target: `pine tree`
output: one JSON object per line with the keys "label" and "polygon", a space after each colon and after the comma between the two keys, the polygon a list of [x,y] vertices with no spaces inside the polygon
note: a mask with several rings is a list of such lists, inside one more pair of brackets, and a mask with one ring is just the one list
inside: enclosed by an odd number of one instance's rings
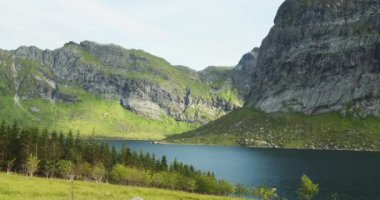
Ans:
{"label": "pine tree", "polygon": [[120,158],[119,162],[123,165],[127,165],[127,159],[128,161],[127,154],[126,146],[127,145],[123,144],[120,151],[120,156],[119,160]]}
{"label": "pine tree", "polygon": [[166,157],[167,156],[163,155],[160,163],[160,167],[161,171],[167,171],[168,170],[168,166]]}
{"label": "pine tree", "polygon": [[3,163],[5,159],[5,153],[7,144],[6,139],[7,139],[6,134],[6,128],[5,121],[2,121],[0,127],[0,166],[1,168],[1,163]]}
{"label": "pine tree", "polygon": [[120,183],[126,183],[144,186],[151,186],[213,194],[224,194],[232,192],[229,182],[217,181],[212,172],[204,173],[199,170],[195,170],[193,166],[184,164],[175,160],[170,165],[170,170],[168,170],[168,162],[165,156],[158,160],[154,154],[139,154],[123,145],[120,152],[116,151],[115,147],[109,148],[108,144],[95,142],[90,140],[81,140],[78,134],[74,140],[71,131],[66,137],[61,131],[58,135],[55,131],[49,133],[46,129],[41,132],[36,128],[30,127],[26,127],[21,130],[16,122],[11,127],[4,123],[0,125],[0,158],[2,162],[2,166],[7,169],[8,173],[14,170],[27,172],[28,176],[33,176],[37,171],[49,178],[58,175],[64,178],[73,180],[75,176],[79,179],[87,180],[91,177],[98,182],[100,182],[107,177],[108,172],[112,171],[117,166],[122,166],[124,174],[118,174],[123,177]]}
{"label": "pine tree", "polygon": [[37,153],[38,157],[42,160],[40,161],[45,163],[49,158],[49,153],[51,153],[49,149],[49,145],[50,147],[51,143],[49,143],[49,134],[47,130],[48,129],[44,129],[37,137],[38,137],[38,142],[37,140],[38,148]]}
{"label": "pine tree", "polygon": [[7,137],[8,135],[7,142],[7,159],[12,158],[18,155],[18,150],[20,145],[19,140],[19,128],[17,122],[16,122],[11,126],[13,127],[8,126],[7,129]]}
{"label": "pine tree", "polygon": [[114,166],[116,163],[117,165],[118,160],[118,156],[115,146],[112,146],[111,153],[110,164],[109,168],[113,168],[111,167]]}
{"label": "pine tree", "polygon": [[57,145],[58,146],[57,151],[57,157],[54,159],[60,160],[58,159],[63,159],[65,156],[65,137],[63,133],[61,131],[58,136],[58,140]]}

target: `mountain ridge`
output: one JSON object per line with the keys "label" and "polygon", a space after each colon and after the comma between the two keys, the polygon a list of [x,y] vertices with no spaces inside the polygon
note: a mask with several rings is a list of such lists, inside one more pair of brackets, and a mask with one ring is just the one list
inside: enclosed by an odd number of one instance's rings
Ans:
{"label": "mountain ridge", "polygon": [[[104,45],[89,41],[84,41],[78,44],[74,42],[68,42],[63,47],[52,50],[42,50],[34,46],[22,46],[14,50],[0,50],[0,71],[4,74],[0,78],[0,93],[3,99],[3,103],[9,104],[12,99],[17,106],[12,108],[25,113],[26,118],[32,118],[35,123],[45,123],[47,116],[41,118],[39,110],[44,110],[41,102],[32,104],[33,101],[42,101],[51,102],[46,106],[55,107],[59,109],[63,106],[55,106],[56,102],[66,106],[72,104],[85,104],[89,97],[94,104],[100,103],[104,100],[116,107],[117,103],[123,109],[116,112],[129,112],[146,119],[164,122],[163,126],[170,121],[168,126],[173,127],[166,131],[162,129],[167,134],[176,133],[204,124],[221,116],[242,105],[242,99],[239,98],[230,78],[229,74],[232,69],[220,68],[214,68],[210,71],[196,71],[183,66],[174,66],[165,60],[141,50],[127,49],[114,44]],[[121,120],[116,127],[109,130],[119,132],[119,136],[125,131],[127,136],[129,128],[125,128]],[[71,109],[70,113],[64,113],[62,117],[68,124],[71,116],[81,116]],[[24,118],[20,116],[8,117],[3,116],[4,120]],[[87,120],[83,117],[79,117],[84,125]],[[82,130],[80,125],[76,125],[74,129]],[[28,107],[23,110],[22,105],[26,103]],[[91,113],[88,108],[84,113]],[[52,111],[46,111],[46,116]],[[102,132],[108,131],[102,127]],[[135,132],[139,132],[139,130],[132,128]],[[87,128],[85,132],[92,132]],[[96,123],[103,123],[101,120]]]}

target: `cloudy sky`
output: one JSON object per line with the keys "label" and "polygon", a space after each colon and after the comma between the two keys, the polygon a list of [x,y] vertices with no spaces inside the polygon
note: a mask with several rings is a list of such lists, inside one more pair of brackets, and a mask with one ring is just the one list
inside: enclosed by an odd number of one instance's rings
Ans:
{"label": "cloudy sky", "polygon": [[113,43],[128,48],[142,49],[155,55],[165,58],[172,64],[185,65],[195,69],[200,70],[210,65],[219,66],[234,66],[243,54],[260,45],[262,40],[266,35],[273,24],[273,20],[277,10],[284,0],[123,0],[26,0],[0,0],[0,49],[14,49],[22,45],[34,45],[44,49],[54,49],[62,46],[69,41],[79,42],[85,40],[95,41],[101,43]]}

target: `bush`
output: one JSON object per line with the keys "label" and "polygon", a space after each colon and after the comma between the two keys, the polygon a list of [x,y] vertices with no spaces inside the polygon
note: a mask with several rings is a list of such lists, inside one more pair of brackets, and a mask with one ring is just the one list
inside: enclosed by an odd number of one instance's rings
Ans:
{"label": "bush", "polygon": [[75,176],[75,173],[74,166],[71,161],[63,160],[59,160],[57,164],[58,173],[64,178],[71,180],[73,180]]}
{"label": "bush", "polygon": [[91,174],[91,175],[93,178],[97,183],[101,183],[103,178],[104,178],[106,174],[106,170],[104,165],[101,163],[97,163],[93,168]]}
{"label": "bush", "polygon": [[26,166],[28,174],[28,175],[32,177],[34,174],[38,169],[38,165],[40,161],[37,157],[37,156],[32,155],[34,154],[29,154],[29,155],[26,162]]}
{"label": "bush", "polygon": [[81,163],[78,167],[78,178],[83,179],[86,181],[90,179],[91,177],[92,170],[92,166],[87,162],[83,162],[85,163]]}
{"label": "bush", "polygon": [[276,188],[273,188],[261,186],[257,188],[254,187],[252,192],[253,196],[258,198],[262,200],[271,200],[277,198],[277,192]]}
{"label": "bush", "polygon": [[311,200],[315,194],[316,195],[319,191],[318,184],[314,184],[311,180],[310,178],[305,175],[304,174],[301,178],[301,183],[297,191],[298,196],[299,200]]}
{"label": "bush", "polygon": [[248,195],[248,190],[244,185],[239,182],[239,184],[238,182],[235,186],[235,195],[239,196],[240,197]]}

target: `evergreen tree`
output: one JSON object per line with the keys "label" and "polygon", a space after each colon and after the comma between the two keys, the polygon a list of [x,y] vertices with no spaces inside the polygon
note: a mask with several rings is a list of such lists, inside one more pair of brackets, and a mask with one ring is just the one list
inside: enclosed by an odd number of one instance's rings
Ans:
{"label": "evergreen tree", "polygon": [[60,149],[58,135],[56,131],[53,131],[51,134],[50,138],[49,143],[50,144],[48,148],[50,153],[49,152],[48,156],[47,156],[49,160],[58,160],[60,156],[59,155]]}
{"label": "evergreen tree", "polygon": [[167,156],[163,155],[160,163],[160,170],[163,171],[167,171],[168,170],[168,166],[166,157]]}
{"label": "evergreen tree", "polygon": [[[108,144],[99,142],[94,140],[83,140],[77,135],[74,140],[71,131],[66,135],[62,132],[58,133],[55,131],[50,132],[45,129],[40,132],[37,128],[27,127],[20,129],[16,122],[11,126],[1,122],[0,127],[0,159],[2,167],[6,169],[9,174],[12,170],[25,172],[30,176],[37,174],[46,176],[47,178],[52,177],[57,175],[66,179],[72,180],[76,177],[77,179],[88,180],[92,177],[95,181],[100,182],[107,177],[108,172],[115,172],[111,176],[111,181],[115,181],[123,184],[132,184],[142,186],[150,186],[195,192],[224,195],[232,192],[233,187],[228,182],[222,181],[217,181],[212,173],[203,173],[190,165],[186,165],[176,160],[170,164],[170,170],[167,169],[169,165],[165,155],[161,159],[157,159],[154,154],[139,154],[123,145],[120,151],[117,151],[115,147],[109,148]],[[114,179],[116,171],[121,179]]]}
{"label": "evergreen tree", "polygon": [[1,168],[1,162],[2,164],[5,160],[6,145],[7,143],[6,141],[7,137],[6,133],[6,128],[5,121],[2,121],[0,125],[0,170]]}
{"label": "evergreen tree", "polygon": [[127,155],[127,151],[126,146],[124,143],[121,148],[120,153],[119,163],[124,164],[122,165],[127,165],[127,159],[128,161]]}
{"label": "evergreen tree", "polygon": [[38,140],[36,143],[38,144],[38,148],[37,153],[38,157],[42,160],[40,161],[44,163],[48,160],[49,160],[49,156],[47,156],[51,153],[50,150],[51,143],[49,141],[49,137],[50,137],[48,132],[47,129],[43,129],[39,135],[37,135]]}
{"label": "evergreen tree", "polygon": [[74,140],[73,135],[71,129],[64,140],[64,144],[63,148],[64,150],[63,159],[68,160],[74,160],[75,153],[74,148]]}
{"label": "evergreen tree", "polygon": [[[8,134],[7,145],[6,149],[7,149],[6,157],[7,163],[7,170],[10,165],[12,169],[13,165],[14,166],[17,168],[21,168],[21,165],[17,166],[14,165],[17,165],[17,160],[21,160],[19,157],[19,152],[21,148],[20,141],[19,142],[20,137],[19,132],[20,130],[16,121],[11,127],[8,126],[7,130]],[[12,162],[9,161],[14,161]],[[9,164],[12,163],[11,165]]]}
{"label": "evergreen tree", "polygon": [[115,146],[112,146],[110,160],[109,168],[110,168],[116,164],[117,164],[118,160],[118,156]]}
{"label": "evergreen tree", "polygon": [[56,159],[58,160],[59,159],[64,159],[65,155],[64,156],[65,150],[65,137],[63,133],[61,131],[58,136],[57,147],[58,145],[57,151],[57,155]]}

